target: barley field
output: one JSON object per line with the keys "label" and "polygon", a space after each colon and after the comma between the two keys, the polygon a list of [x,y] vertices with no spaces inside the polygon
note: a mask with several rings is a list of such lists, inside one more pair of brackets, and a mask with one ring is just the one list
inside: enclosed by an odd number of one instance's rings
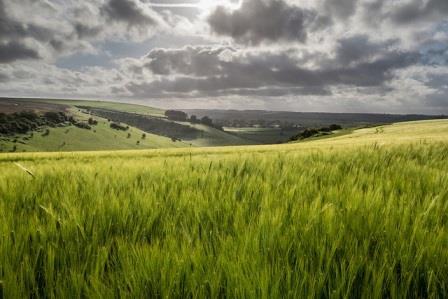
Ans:
{"label": "barley field", "polygon": [[301,143],[271,146],[234,147],[202,149],[180,149],[112,152],[1,154],[0,160],[0,298],[446,298],[448,294],[448,121],[425,121],[358,130],[347,135]]}

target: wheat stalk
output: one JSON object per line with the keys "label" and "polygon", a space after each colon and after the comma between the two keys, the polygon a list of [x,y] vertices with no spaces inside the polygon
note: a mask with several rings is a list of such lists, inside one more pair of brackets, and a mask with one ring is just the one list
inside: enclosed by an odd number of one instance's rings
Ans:
{"label": "wheat stalk", "polygon": [[18,163],[14,163],[14,164],[27,173],[34,178],[35,176],[32,172],[20,164]]}

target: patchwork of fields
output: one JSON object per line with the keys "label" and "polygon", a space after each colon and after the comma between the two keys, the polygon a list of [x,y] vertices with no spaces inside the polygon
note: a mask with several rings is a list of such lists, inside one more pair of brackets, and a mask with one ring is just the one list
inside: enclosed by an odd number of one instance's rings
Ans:
{"label": "patchwork of fields", "polygon": [[332,138],[282,145],[102,152],[0,154],[0,294],[7,298],[41,297],[54,298],[106,298],[117,297],[140,298],[226,298],[316,298],[448,297],[448,120],[398,124],[359,130]]}

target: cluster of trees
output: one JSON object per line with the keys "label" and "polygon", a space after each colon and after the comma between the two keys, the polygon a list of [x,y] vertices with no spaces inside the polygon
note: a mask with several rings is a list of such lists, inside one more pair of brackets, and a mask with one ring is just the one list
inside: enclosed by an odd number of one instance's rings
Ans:
{"label": "cluster of trees", "polygon": [[221,130],[223,130],[223,126],[214,123],[212,119],[210,117],[206,116],[199,118],[195,115],[192,115],[190,118],[185,112],[173,110],[168,110],[164,113],[168,120],[177,121],[189,122],[193,124],[201,124]]}
{"label": "cluster of trees", "polygon": [[339,125],[334,124],[328,127],[323,127],[319,129],[311,128],[309,128],[297,135],[292,137],[290,140],[293,141],[301,140],[310,138],[329,134],[334,131],[340,130],[343,128]]}
{"label": "cluster of trees", "polygon": [[69,124],[75,122],[73,118],[68,116],[62,112],[47,112],[41,115],[38,114],[32,111],[25,111],[11,114],[6,114],[0,113],[0,135],[6,135],[25,134],[29,132],[45,126],[55,127],[64,124]]}
{"label": "cluster of trees", "polygon": [[165,116],[170,120],[177,121],[186,121],[188,120],[188,116],[185,112],[173,110],[168,110],[165,112]]}
{"label": "cluster of trees", "polygon": [[[25,134],[32,131],[35,131],[43,127],[56,127],[73,125],[79,128],[91,130],[91,125],[95,125],[98,123],[93,120],[88,123],[80,122],[76,120],[71,116],[68,115],[63,112],[59,112],[51,111],[41,114],[31,111],[24,111],[11,114],[6,114],[0,113],[0,135],[12,136],[18,134]],[[46,137],[48,134],[44,134]]]}

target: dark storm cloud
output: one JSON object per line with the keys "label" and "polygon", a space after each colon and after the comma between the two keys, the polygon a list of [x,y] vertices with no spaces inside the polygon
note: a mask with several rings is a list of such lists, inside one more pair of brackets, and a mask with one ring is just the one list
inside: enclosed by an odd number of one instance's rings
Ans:
{"label": "dark storm cloud", "polygon": [[[291,92],[322,95],[328,94],[328,87],[342,85],[364,87],[380,86],[394,77],[392,71],[403,68],[418,62],[420,55],[415,53],[392,51],[385,51],[373,57],[367,53],[360,54],[355,52],[350,64],[340,63],[348,59],[343,52],[339,51],[336,57],[327,59],[324,67],[316,69],[309,69],[302,66],[303,61],[285,53],[258,52],[246,54],[238,53],[229,48],[193,47],[188,47],[181,50],[159,49],[151,51],[144,60],[143,67],[149,69],[152,73],[161,77],[150,83],[130,83],[128,87],[129,91],[138,97],[146,93],[150,95],[173,94],[187,94],[211,96],[227,92],[231,94],[247,95],[251,93],[255,95],[262,93],[266,96],[266,88],[276,89],[284,88],[286,93]],[[361,45],[358,50],[362,52],[363,47],[369,43],[360,37]],[[348,41],[340,41],[344,45]],[[371,59],[362,59],[367,56]],[[277,91],[279,95],[284,94]]]}
{"label": "dark storm cloud", "polygon": [[347,65],[353,63],[353,62],[366,61],[377,55],[382,54],[387,47],[391,46],[397,43],[395,40],[387,41],[381,43],[377,42],[371,42],[367,35],[358,35],[338,40],[335,51],[336,55],[336,61],[343,65]]}
{"label": "dark storm cloud", "polygon": [[4,44],[0,44],[0,63],[8,63],[12,62],[16,60],[25,59],[40,59],[39,55],[36,51],[16,42],[11,42]]}
{"label": "dark storm cloud", "polygon": [[141,26],[156,25],[156,21],[144,11],[140,4],[140,0],[108,0],[101,9],[101,11],[109,20],[117,22],[124,22],[132,26]]}
{"label": "dark storm cloud", "polygon": [[208,22],[213,32],[219,35],[232,37],[235,41],[252,44],[258,44],[264,41],[290,40],[300,42],[304,42],[307,37],[307,32],[306,27],[317,17],[314,13],[296,6],[290,5],[282,0],[243,0],[241,7],[235,10],[230,10],[224,7],[219,7],[208,17]]}
{"label": "dark storm cloud", "polygon": [[443,19],[448,20],[448,1],[444,0],[430,0],[428,1],[414,0],[397,6],[395,10],[389,12],[391,19],[395,22],[399,24],[405,24],[414,23],[418,21],[430,21],[434,22],[438,19]]}
{"label": "dark storm cloud", "polygon": [[216,48],[204,47],[185,47],[187,48],[175,49],[157,49],[153,50],[147,55],[145,59],[148,62],[144,65],[151,70],[153,74],[160,75],[179,74],[201,76],[209,76],[218,73],[222,65],[219,55],[226,51],[235,51],[231,48],[223,47]]}

